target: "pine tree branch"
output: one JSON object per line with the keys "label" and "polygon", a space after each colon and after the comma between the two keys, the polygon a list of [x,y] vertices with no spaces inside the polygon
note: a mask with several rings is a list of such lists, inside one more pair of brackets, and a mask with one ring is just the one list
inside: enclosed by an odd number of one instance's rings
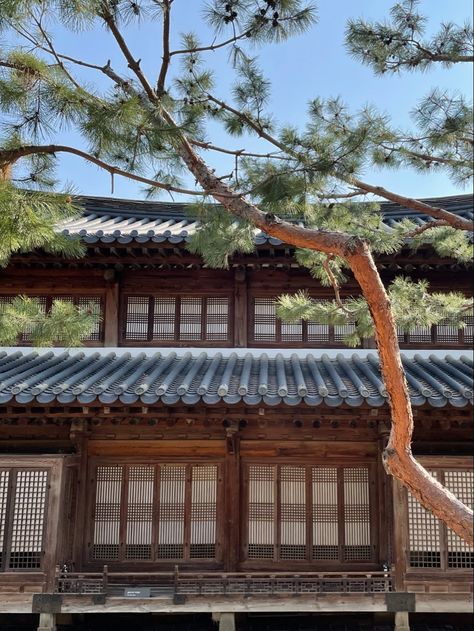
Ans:
{"label": "pine tree branch", "polygon": [[227,46],[236,42],[248,36],[249,31],[245,31],[228,38],[228,39],[216,44],[215,43],[205,46],[197,46],[192,48],[182,49],[178,49],[170,52],[170,57],[177,55],[192,54],[209,51],[214,51]]}
{"label": "pine tree branch", "polygon": [[333,273],[330,267],[330,261],[335,257],[329,254],[322,263],[322,265],[325,270],[334,292],[336,302],[339,307],[346,315],[351,316],[355,314],[346,308],[340,296],[340,290],[339,285],[336,278]]}
{"label": "pine tree branch", "polygon": [[277,155],[273,152],[265,153],[257,153],[247,152],[245,149],[233,150],[214,145],[208,142],[197,140],[193,138],[189,138],[189,142],[193,145],[208,150],[210,150],[238,157],[249,157],[267,159],[271,159],[287,161],[293,160],[295,159],[288,156]]}
{"label": "pine tree branch", "polygon": [[436,220],[434,221],[430,221],[423,225],[418,227],[412,231],[403,236],[407,238],[412,238],[418,236],[428,230],[439,227],[445,227],[451,225],[447,221],[443,220]]}
{"label": "pine tree branch", "polygon": [[107,25],[116,41],[126,60],[129,67],[135,75],[142,86],[150,101],[157,103],[157,96],[151,85],[142,71],[140,67],[140,60],[136,60],[132,54],[115,21],[113,15],[105,7],[103,11],[100,15]]}
{"label": "pine tree branch", "polygon": [[164,94],[166,77],[171,60],[170,47],[170,32],[171,10],[171,2],[168,0],[163,0],[162,6],[163,16],[163,31],[162,35],[163,43],[163,49],[162,64],[157,82],[157,86],[156,90],[158,95]]}
{"label": "pine tree branch", "polygon": [[109,164],[102,160],[86,152],[71,146],[51,144],[49,145],[26,145],[10,149],[0,149],[0,168],[12,164],[23,157],[36,154],[45,154],[68,153],[78,156],[108,172],[112,177],[117,175],[172,193],[178,193],[196,196],[208,196],[207,192],[178,187],[129,172]]}

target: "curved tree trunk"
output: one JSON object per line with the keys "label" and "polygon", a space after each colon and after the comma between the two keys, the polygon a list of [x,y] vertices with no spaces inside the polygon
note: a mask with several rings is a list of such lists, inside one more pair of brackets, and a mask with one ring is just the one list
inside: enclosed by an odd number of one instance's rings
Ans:
{"label": "curved tree trunk", "polygon": [[368,245],[360,239],[344,233],[306,229],[267,215],[253,205],[237,195],[211,172],[205,163],[194,151],[184,137],[180,148],[182,158],[201,186],[231,213],[252,223],[266,233],[296,247],[331,253],[345,258],[361,288],[374,321],[381,371],[389,397],[391,413],[391,430],[388,444],[383,455],[385,469],[403,484],[425,508],[430,511],[470,545],[474,544],[473,529],[473,512],[437,481],[413,457],[411,449],[413,430],[413,417],[408,389],[400,356],[397,333],[388,295],[382,282]]}

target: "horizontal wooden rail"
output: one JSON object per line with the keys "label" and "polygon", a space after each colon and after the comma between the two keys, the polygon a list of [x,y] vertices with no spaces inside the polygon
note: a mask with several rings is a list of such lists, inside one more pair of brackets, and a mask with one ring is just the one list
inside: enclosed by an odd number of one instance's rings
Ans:
{"label": "horizontal wooden rail", "polygon": [[60,593],[81,594],[108,593],[115,596],[122,595],[127,587],[145,586],[150,588],[150,596],[171,595],[175,597],[221,595],[292,594],[341,593],[376,593],[392,591],[392,576],[389,571],[371,572],[238,572],[232,573],[210,572],[180,572],[177,568],[172,572],[109,572],[106,565],[102,573],[71,573],[58,568],[56,575],[56,591]]}

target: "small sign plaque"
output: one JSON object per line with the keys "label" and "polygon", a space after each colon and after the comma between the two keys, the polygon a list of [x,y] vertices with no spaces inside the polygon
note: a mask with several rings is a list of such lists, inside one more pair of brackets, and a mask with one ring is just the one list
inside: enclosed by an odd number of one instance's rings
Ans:
{"label": "small sign plaque", "polygon": [[151,587],[137,587],[135,588],[125,588],[124,596],[128,598],[135,598],[139,599],[144,598],[150,598],[151,594]]}

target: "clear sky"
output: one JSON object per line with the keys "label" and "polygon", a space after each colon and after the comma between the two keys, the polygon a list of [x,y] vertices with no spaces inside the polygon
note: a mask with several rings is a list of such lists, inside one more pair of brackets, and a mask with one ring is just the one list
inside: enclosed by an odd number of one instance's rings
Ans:
{"label": "clear sky", "polygon": [[[409,113],[423,96],[436,86],[470,96],[472,92],[472,67],[460,64],[448,69],[439,66],[424,73],[405,73],[376,77],[371,70],[352,59],[344,49],[344,31],[348,17],[383,19],[393,4],[393,0],[318,0],[319,22],[307,33],[282,44],[266,46],[259,51],[263,67],[272,84],[271,110],[279,122],[304,125],[308,100],[317,97],[340,96],[355,110],[369,102],[390,115],[396,125],[403,127],[409,125]],[[384,171],[365,173],[366,181],[381,184],[403,194],[420,197],[447,195],[465,192],[443,175],[421,175],[412,171]],[[59,32],[57,50],[102,65],[109,59],[119,70],[121,61],[115,44],[103,28],[76,34]],[[111,195],[110,180],[107,174],[75,157],[62,155],[59,174],[62,180],[73,183],[79,193],[91,195]],[[154,82],[159,70],[161,52],[160,25],[147,22],[127,30],[130,45],[135,56],[142,59],[142,65]],[[211,43],[212,37],[201,16],[203,3],[199,0],[176,0],[173,4],[174,20],[172,48],[179,44],[179,33],[192,30],[197,33],[203,43]],[[462,22],[472,18],[471,0],[422,0],[421,10],[430,16],[428,28],[434,31],[442,21]],[[228,100],[231,81],[227,52],[208,53],[217,74],[216,94]],[[214,129],[208,139],[228,147],[249,149],[258,147],[254,139],[227,139],[220,130]],[[145,195],[140,186],[121,178],[116,178],[114,196],[139,199]],[[229,163],[213,156],[212,163],[221,175],[229,171]],[[73,134],[61,132],[56,139],[78,146],[80,142]],[[97,79],[104,86],[104,76]],[[88,81],[94,76],[87,74]]]}

